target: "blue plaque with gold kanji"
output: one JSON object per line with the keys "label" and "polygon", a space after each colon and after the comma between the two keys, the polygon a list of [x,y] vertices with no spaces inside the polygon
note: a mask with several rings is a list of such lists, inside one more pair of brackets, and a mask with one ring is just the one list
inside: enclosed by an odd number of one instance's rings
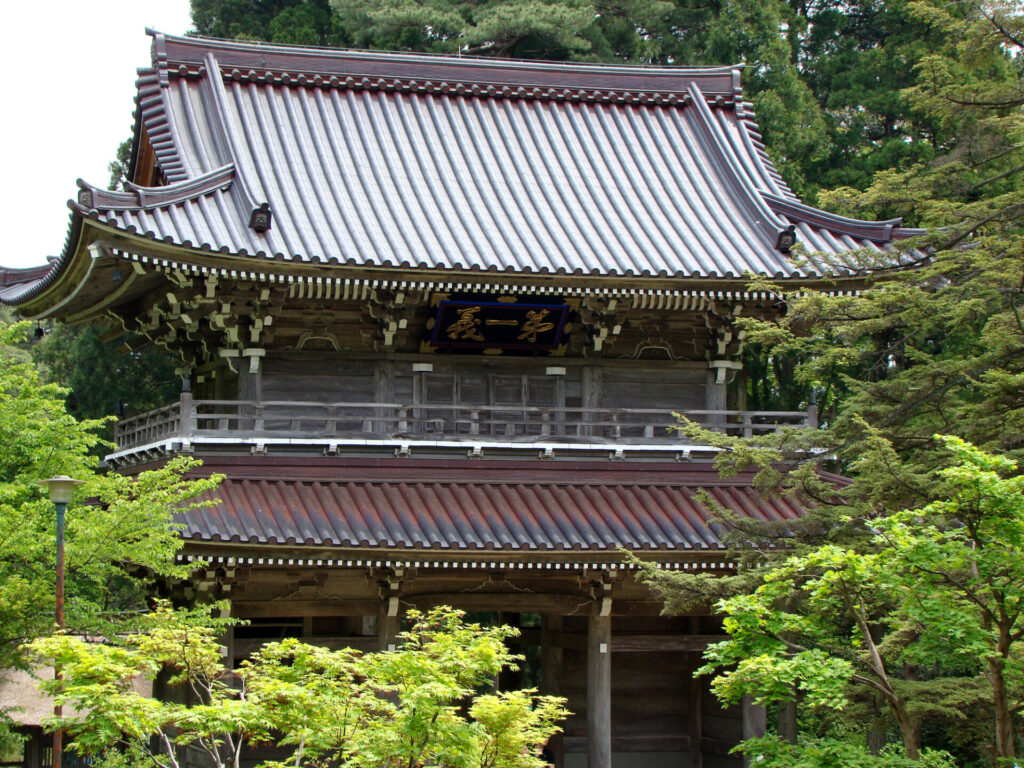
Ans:
{"label": "blue plaque with gold kanji", "polygon": [[445,300],[440,302],[430,341],[431,346],[439,348],[529,350],[556,350],[561,342],[569,310],[569,306],[533,304]]}

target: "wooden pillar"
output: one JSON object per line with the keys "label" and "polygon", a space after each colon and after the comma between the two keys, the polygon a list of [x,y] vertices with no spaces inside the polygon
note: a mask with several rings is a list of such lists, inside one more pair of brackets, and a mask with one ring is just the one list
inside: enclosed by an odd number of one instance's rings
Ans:
{"label": "wooden pillar", "polygon": [[[543,614],[541,618],[541,672],[540,689],[542,694],[555,696],[560,695],[564,655],[563,649],[558,639],[558,635],[563,629],[564,622],[562,615],[550,614]],[[564,764],[564,746],[563,737],[560,732],[550,739],[547,746],[554,768],[561,768]]]}
{"label": "wooden pillar", "polygon": [[[220,644],[223,649],[224,663],[227,668],[233,669],[235,665],[235,628],[233,625],[226,628],[220,639]],[[226,607],[221,609],[220,614],[220,618],[229,618],[232,614],[232,606],[229,601]]]}
{"label": "wooden pillar", "polygon": [[702,680],[695,675],[695,667],[690,669],[690,677],[685,691],[689,709],[687,715],[688,731],[690,742],[690,768],[703,768],[703,762],[702,745],[703,727],[702,709],[703,705],[703,691]]}
{"label": "wooden pillar", "polygon": [[588,768],[611,768],[611,601],[611,597],[603,597],[596,600],[591,610],[588,623],[587,660],[587,744]]}
{"label": "wooden pillar", "polygon": [[[394,363],[390,360],[377,360],[374,365],[374,403],[391,403],[394,399]],[[387,408],[375,408],[375,416],[378,420],[370,430],[384,434],[392,434],[397,428],[397,424],[389,420],[394,414]]]}
{"label": "wooden pillar", "polygon": [[[507,668],[502,670],[498,675],[497,690],[502,691],[510,691],[519,690],[525,687],[523,683],[522,666],[518,670],[514,670]],[[521,628],[522,624],[521,614],[518,612],[510,612],[498,611],[498,624]]]}
{"label": "wooden pillar", "polygon": [[[766,732],[766,711],[764,706],[754,703],[753,698],[748,695],[743,697],[741,704],[742,720],[742,740],[764,736]],[[750,757],[744,756],[744,766],[750,766]]]}
{"label": "wooden pillar", "polygon": [[180,395],[179,436],[185,438],[193,438],[195,429],[193,394],[192,396],[191,383],[187,374],[183,379],[183,385]]}
{"label": "wooden pillar", "polygon": [[38,768],[42,765],[41,744],[41,740],[45,737],[41,731],[37,733],[35,728],[33,728],[33,733],[24,743],[24,764],[26,768]]}
{"label": "wooden pillar", "polygon": [[[582,409],[597,409],[601,407],[603,398],[603,369],[596,365],[587,365],[582,368]],[[581,422],[597,421],[601,420],[598,416],[585,410]],[[591,435],[595,428],[581,426],[580,429],[584,435]],[[600,427],[595,431],[600,434]]]}
{"label": "wooden pillar", "polygon": [[396,594],[382,599],[379,607],[377,623],[378,645],[378,651],[395,651],[399,626],[399,598]]}
{"label": "wooden pillar", "polygon": [[[705,409],[711,411],[725,411],[727,404],[727,386],[725,382],[725,369],[709,369],[706,378],[706,390]],[[718,431],[725,431],[726,417],[711,414],[707,418],[706,427]]]}
{"label": "wooden pillar", "polygon": [[797,701],[793,698],[779,703],[777,715],[777,734],[783,739],[789,743],[796,744],[798,735],[798,716]]}

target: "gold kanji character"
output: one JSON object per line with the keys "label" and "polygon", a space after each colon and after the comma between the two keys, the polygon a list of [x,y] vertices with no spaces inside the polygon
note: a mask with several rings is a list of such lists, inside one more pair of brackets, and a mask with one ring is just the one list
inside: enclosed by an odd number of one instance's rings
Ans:
{"label": "gold kanji character", "polygon": [[479,326],[481,321],[476,315],[481,309],[480,305],[457,310],[459,317],[457,321],[453,323],[446,329],[446,333],[449,339],[453,340],[466,339],[476,341],[484,341],[484,337],[479,331]]}
{"label": "gold kanji character", "polygon": [[553,322],[543,322],[550,310],[545,309],[543,310],[531,310],[526,312],[527,320],[521,325],[521,332],[517,338],[519,340],[525,340],[529,343],[536,343],[538,334],[552,329],[556,326]]}

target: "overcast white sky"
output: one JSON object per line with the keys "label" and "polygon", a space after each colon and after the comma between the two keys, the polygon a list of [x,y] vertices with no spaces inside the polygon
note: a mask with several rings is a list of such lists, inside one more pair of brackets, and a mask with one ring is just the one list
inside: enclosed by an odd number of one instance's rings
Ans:
{"label": "overcast white sky", "polygon": [[113,159],[118,145],[132,134],[136,68],[150,64],[150,37],[144,33],[146,26],[177,35],[190,29],[189,0],[31,0],[5,6],[5,39],[0,48],[0,72],[4,73],[2,117],[0,121],[0,208],[5,234],[0,252],[0,266],[23,267],[44,264],[46,256],[61,253],[70,216],[65,202],[76,195],[76,177],[104,187],[110,178],[107,166]]}

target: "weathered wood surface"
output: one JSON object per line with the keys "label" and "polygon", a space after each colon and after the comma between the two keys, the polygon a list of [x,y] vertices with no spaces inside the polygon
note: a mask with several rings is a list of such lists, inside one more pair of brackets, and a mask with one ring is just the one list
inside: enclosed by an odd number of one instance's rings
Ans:
{"label": "weathered wood surface", "polygon": [[597,601],[592,608],[588,621],[587,646],[587,746],[588,768],[611,768],[611,726],[611,619],[610,615],[601,615],[601,601]]}

